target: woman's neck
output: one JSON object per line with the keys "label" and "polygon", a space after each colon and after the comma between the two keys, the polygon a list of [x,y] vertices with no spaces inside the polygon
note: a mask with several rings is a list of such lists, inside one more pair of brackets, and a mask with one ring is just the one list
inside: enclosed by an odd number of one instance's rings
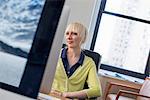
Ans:
{"label": "woman's neck", "polygon": [[81,48],[68,48],[67,52],[67,56],[69,64],[70,68],[71,67],[78,62],[79,58],[80,58]]}
{"label": "woman's neck", "polygon": [[81,52],[81,48],[68,48],[67,53],[68,56],[73,57],[79,57]]}

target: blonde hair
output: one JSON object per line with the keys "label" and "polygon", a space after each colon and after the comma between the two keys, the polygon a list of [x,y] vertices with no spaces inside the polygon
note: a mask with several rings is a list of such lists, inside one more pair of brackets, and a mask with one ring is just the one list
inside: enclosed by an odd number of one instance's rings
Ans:
{"label": "blonde hair", "polygon": [[82,24],[78,22],[74,22],[74,23],[69,24],[67,28],[66,29],[65,33],[69,31],[71,31],[79,33],[82,39],[82,43],[84,43],[86,39],[87,35],[87,31],[86,27]]}

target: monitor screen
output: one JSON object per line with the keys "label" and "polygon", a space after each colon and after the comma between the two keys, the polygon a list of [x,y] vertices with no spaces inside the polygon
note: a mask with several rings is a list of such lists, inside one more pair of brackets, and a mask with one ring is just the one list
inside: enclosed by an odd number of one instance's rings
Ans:
{"label": "monitor screen", "polygon": [[[18,87],[20,83],[21,79],[23,73],[27,62],[27,58],[33,42],[33,39],[35,35],[37,27],[40,17],[42,10],[44,6],[45,0],[25,0],[21,2],[18,0],[13,1],[11,0],[2,0],[0,8],[1,17],[0,18],[1,23],[0,24],[0,47],[1,47],[0,51],[0,55],[1,59],[0,62],[1,66],[0,75],[0,82],[1,82],[12,85]],[[7,72],[7,77],[6,75]]]}
{"label": "monitor screen", "polygon": [[48,53],[52,50],[52,45],[57,27],[65,0],[22,0],[24,1],[16,0],[0,0],[1,1],[0,6],[0,22],[1,20],[0,27],[0,88],[4,89],[21,94],[27,96],[34,98],[36,98],[37,97],[40,86],[40,85],[47,61],[50,54]]}

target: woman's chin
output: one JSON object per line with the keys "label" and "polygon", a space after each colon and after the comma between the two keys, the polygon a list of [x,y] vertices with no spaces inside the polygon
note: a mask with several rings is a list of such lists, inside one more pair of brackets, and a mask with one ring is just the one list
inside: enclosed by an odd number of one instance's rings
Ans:
{"label": "woman's chin", "polygon": [[67,47],[70,48],[75,48],[75,46],[70,44],[68,44]]}
{"label": "woman's chin", "polygon": [[66,47],[70,48],[74,48],[74,46],[69,45]]}

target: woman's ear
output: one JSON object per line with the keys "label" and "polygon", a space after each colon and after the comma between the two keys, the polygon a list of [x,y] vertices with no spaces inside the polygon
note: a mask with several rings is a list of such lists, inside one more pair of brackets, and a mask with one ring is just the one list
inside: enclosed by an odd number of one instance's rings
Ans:
{"label": "woman's ear", "polygon": [[85,36],[82,40],[82,45],[85,41]]}
{"label": "woman's ear", "polygon": [[87,29],[85,27],[84,33],[84,37],[82,37],[83,39],[82,38],[82,42],[83,44],[86,40],[87,34]]}

